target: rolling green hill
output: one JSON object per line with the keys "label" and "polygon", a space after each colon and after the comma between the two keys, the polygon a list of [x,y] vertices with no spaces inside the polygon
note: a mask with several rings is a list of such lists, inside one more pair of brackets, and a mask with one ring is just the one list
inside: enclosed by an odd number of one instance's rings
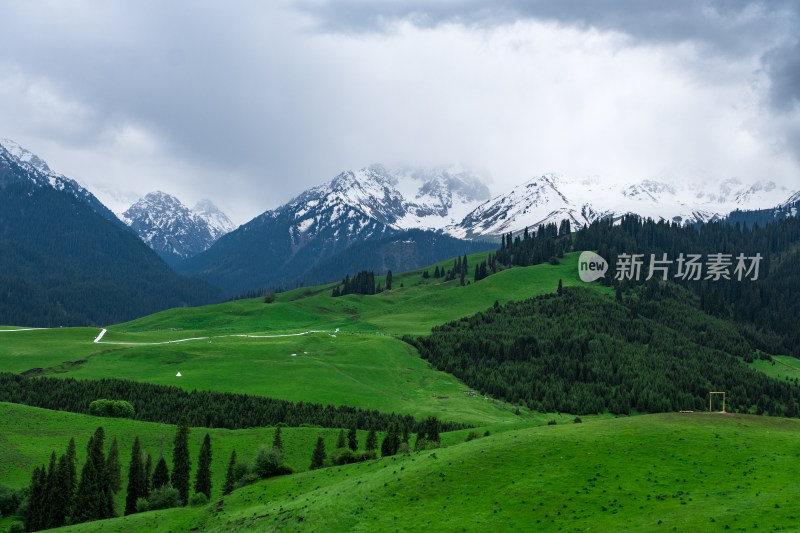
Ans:
{"label": "rolling green hill", "polygon": [[[504,302],[553,291],[562,277],[566,285],[577,284],[577,254],[570,254],[559,264],[510,269],[462,287],[455,280],[447,283],[422,278],[422,271],[396,275],[393,290],[369,297],[351,295],[332,299],[328,286],[301,289],[277,295],[276,302],[268,305],[261,299],[240,300],[212,306],[174,309],[108,328],[99,343],[93,342],[101,330],[89,328],[0,332],[0,370],[20,373],[39,368],[46,374],[84,379],[123,378],[200,389],[253,394],[289,400],[358,407],[411,414],[418,418],[430,415],[477,425],[516,420],[515,407],[463,394],[468,388],[450,375],[433,369],[416,355],[415,350],[394,336],[408,331],[426,333],[433,325],[490,307],[496,301]],[[468,257],[472,265],[484,259],[486,253]]]}
{"label": "rolling green hill", "polygon": [[[441,434],[445,448],[306,472],[316,437],[323,436],[330,452],[337,429],[283,428],[287,463],[300,473],[247,486],[220,500],[219,489],[231,448],[252,457],[260,446],[271,444],[273,428],[231,430],[194,428],[189,446],[195,460],[203,434],[210,432],[214,448],[212,501],[208,506],[160,511],[66,528],[70,531],[360,531],[389,530],[496,531],[500,530],[699,531],[799,529],[800,513],[786,492],[800,473],[796,460],[800,421],[747,415],[667,414],[614,418],[609,414],[582,416],[583,424],[572,424],[574,416],[542,413],[494,398],[464,394],[469,388],[450,374],[435,369],[410,345],[400,341],[401,335],[428,336],[433,327],[489,310],[494,306],[554,292],[560,279],[565,287],[580,285],[595,313],[622,312],[611,288],[579,282],[576,252],[553,264],[511,268],[464,286],[423,276],[423,270],[394,275],[393,289],[373,296],[331,297],[332,284],[279,293],[272,304],[256,298],[197,308],[176,308],[110,327],[31,330],[0,329],[0,371],[82,379],[120,378],[192,389],[224,391],[395,412],[472,424],[477,428]],[[0,403],[3,432],[0,436],[0,484],[24,487],[34,466],[46,462],[52,449],[60,453],[75,434],[81,462],[90,433],[102,423],[108,439],[119,438],[124,472],[135,434],[141,437],[148,452],[157,455],[160,441],[169,457],[174,426],[137,421],[106,419]],[[633,322],[670,321],[666,330],[648,326],[661,337],[683,336],[704,347],[711,341],[721,364],[741,365],[743,351],[726,349],[725,338],[732,325],[704,315],[685,301],[645,301],[631,312]],[[750,366],[785,382],[800,374],[789,358],[756,359]],[[547,305],[541,306],[541,328],[563,328]],[[468,256],[471,267],[485,259],[487,254]],[[648,288],[625,297],[642,298]],[[452,260],[430,266],[451,268]],[[522,312],[525,302],[507,307]],[[479,437],[465,442],[472,431]]]}
{"label": "rolling green hill", "polygon": [[[800,517],[790,489],[800,474],[796,443],[800,434],[800,421],[744,415],[695,415],[665,414],[532,428],[504,432],[439,449],[271,479],[238,490],[223,499],[215,498],[205,507],[145,513],[102,522],[103,532],[151,531],[380,531],[384,530],[489,531],[522,530],[549,531],[759,531],[798,530]],[[101,525],[89,523],[64,529],[71,532],[99,531]]]}

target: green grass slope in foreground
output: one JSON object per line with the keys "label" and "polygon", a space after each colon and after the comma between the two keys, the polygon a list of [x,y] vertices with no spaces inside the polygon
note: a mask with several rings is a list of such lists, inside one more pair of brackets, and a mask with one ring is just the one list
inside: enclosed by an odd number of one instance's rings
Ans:
{"label": "green grass slope in foreground", "polygon": [[[777,418],[697,413],[692,415],[662,414],[510,431],[437,450],[277,478],[246,487],[201,508],[153,512],[104,522],[101,530],[109,532],[140,531],[504,531],[515,530],[542,531],[795,531],[800,529],[800,509],[793,495],[800,471],[797,442],[800,435],[800,421]],[[65,529],[76,532],[100,530],[100,524],[87,524]]]}

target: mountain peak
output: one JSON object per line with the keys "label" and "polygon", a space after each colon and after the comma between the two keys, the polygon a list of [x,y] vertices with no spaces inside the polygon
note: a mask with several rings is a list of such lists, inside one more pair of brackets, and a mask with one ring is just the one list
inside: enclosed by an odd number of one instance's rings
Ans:
{"label": "mountain peak", "polygon": [[171,265],[178,261],[197,254],[207,249],[220,237],[235,228],[227,216],[209,201],[205,200],[197,204],[204,208],[202,212],[194,211],[185,206],[178,198],[162,191],[153,191],[141,198],[123,213],[123,219],[143,240]]}
{"label": "mountain peak", "polygon": [[35,154],[24,148],[14,141],[6,138],[0,138],[0,147],[4,148],[14,159],[21,163],[25,163],[42,172],[48,173],[52,172],[47,163]]}

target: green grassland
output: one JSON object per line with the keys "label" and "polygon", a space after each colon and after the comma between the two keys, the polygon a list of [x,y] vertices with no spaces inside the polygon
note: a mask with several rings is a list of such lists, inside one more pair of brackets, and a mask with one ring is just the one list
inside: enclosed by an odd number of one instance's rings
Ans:
{"label": "green grassland", "polygon": [[749,364],[754,368],[765,373],[766,375],[783,381],[788,379],[792,381],[800,379],[800,360],[794,357],[788,356],[772,356],[773,361],[759,359]]}
{"label": "green grassland", "polygon": [[[407,413],[418,417],[431,416],[478,425],[517,421],[516,407],[463,394],[467,387],[450,375],[434,369],[397,336],[407,333],[424,333],[437,324],[486,309],[496,301],[522,299],[555,290],[561,278],[565,285],[578,284],[576,253],[566,255],[561,264],[509,269],[462,287],[455,281],[445,283],[432,278],[424,279],[421,271],[395,275],[394,289],[372,296],[350,295],[333,299],[329,286],[299,289],[277,295],[276,302],[266,305],[262,299],[241,300],[213,306],[174,309],[108,328],[100,343],[94,343],[100,328],[65,328],[31,331],[5,332],[0,350],[0,370],[18,373],[41,367],[49,375],[87,379],[126,378],[193,389],[255,394],[294,401],[306,401]],[[469,256],[471,266],[482,261],[487,254]],[[524,408],[520,416],[532,416]]]}
{"label": "green grassland", "polygon": [[[615,418],[610,415],[584,416],[582,425],[573,423],[574,416],[536,413],[491,399],[463,394],[468,387],[420,359],[415,349],[399,340],[402,334],[426,334],[432,327],[506,302],[554,292],[560,278],[565,286],[579,285],[576,253],[566,255],[559,264],[509,269],[468,285],[422,277],[422,270],[394,275],[393,289],[374,296],[331,297],[331,285],[282,292],[268,305],[260,297],[204,307],[173,309],[110,327],[99,343],[93,343],[101,328],[66,328],[25,331],[0,331],[0,371],[20,373],[38,368],[48,375],[82,379],[123,378],[195,389],[225,391],[426,416],[473,424],[477,429],[442,433],[443,448],[306,472],[316,437],[323,436],[330,453],[339,431],[335,429],[283,428],[286,463],[299,473],[246,486],[221,500],[220,490],[232,448],[244,459],[271,445],[274,428],[234,430],[193,428],[189,442],[194,466],[204,433],[210,432],[213,449],[213,495],[209,506],[158,511],[70,527],[66,531],[490,531],[513,530],[560,531],[651,531],[800,530],[800,506],[791,498],[800,475],[800,420],[745,415],[667,414]],[[88,440],[98,425],[104,426],[108,442],[119,439],[124,479],[135,435],[156,460],[161,446],[169,463],[175,426],[64,413],[0,402],[0,483],[17,488],[27,485],[33,468],[48,461],[51,450],[61,454],[74,435],[81,465]],[[796,359],[775,357],[776,363],[758,360],[751,365],[780,380],[800,377]],[[469,256],[470,270],[486,257],[486,253]],[[471,431],[483,435],[487,429],[491,435],[464,442]],[[362,447],[367,433],[359,432]],[[450,268],[452,260],[436,266]]]}
{"label": "green grassland", "polygon": [[[508,431],[438,449],[267,480],[235,491],[223,499],[216,498],[206,507],[151,512],[103,522],[102,531],[265,531],[495,531],[518,530],[553,531],[795,531],[800,529],[800,509],[792,496],[800,471],[798,444],[800,421],[768,417],[697,414],[660,414]],[[100,530],[99,525],[90,523],[64,529],[77,532]]]}
{"label": "green grassland", "polygon": [[[103,426],[106,437],[106,452],[112,440],[117,437],[120,453],[120,461],[123,466],[123,479],[127,482],[127,468],[134,439],[137,435],[144,451],[152,455],[154,463],[158,460],[161,450],[170,467],[176,427],[171,425],[101,417],[41,409],[15,404],[0,402],[0,418],[3,422],[3,431],[0,435],[0,482],[14,489],[28,486],[33,468],[47,463],[53,450],[58,456],[64,453],[70,438],[75,437],[79,468],[85,460],[88,441],[98,426]],[[196,466],[197,456],[205,434],[210,433],[213,453],[212,467],[213,495],[220,496],[231,451],[236,449],[239,460],[252,460],[261,447],[271,449],[275,428],[266,427],[239,430],[192,428],[190,435],[190,448],[193,466]],[[282,432],[285,463],[298,472],[308,469],[312,450],[318,436],[323,436],[329,450],[334,449],[339,430],[302,427],[283,427]],[[366,439],[367,431],[358,431],[358,441],[362,450]],[[124,504],[124,488],[118,495],[118,505]]]}

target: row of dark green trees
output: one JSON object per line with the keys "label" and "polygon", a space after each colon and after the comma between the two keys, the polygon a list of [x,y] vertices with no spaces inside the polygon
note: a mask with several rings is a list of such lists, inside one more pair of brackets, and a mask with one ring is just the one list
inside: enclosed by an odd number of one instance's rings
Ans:
{"label": "row of dark green trees", "polygon": [[[114,497],[123,488],[118,444],[116,437],[105,453],[105,433],[103,427],[98,427],[87,445],[87,458],[78,477],[75,440],[71,439],[64,454],[56,461],[56,451],[52,452],[49,464],[34,468],[27,499],[18,512],[24,516],[26,531],[36,531],[119,516]],[[178,427],[175,434],[171,476],[162,454],[153,470],[151,456],[142,450],[138,436],[134,439],[129,467],[125,511],[126,515],[145,510],[185,505],[189,502],[191,463],[188,444],[189,428],[185,418]],[[210,436],[206,434],[199,453],[194,491],[206,502],[211,493],[211,462],[212,454]]]}
{"label": "row of dark green trees", "polygon": [[369,271],[363,270],[351,278],[348,274],[340,284],[336,285],[332,291],[332,296],[337,297],[351,294],[372,295],[381,293],[384,290],[391,290],[393,283],[393,277],[391,269],[388,272],[385,279],[385,287],[381,287],[380,281],[376,284],[374,271]]}
{"label": "row of dark green trees", "polygon": [[[49,465],[37,466],[33,471],[27,499],[17,512],[24,516],[26,531],[36,531],[119,516],[114,497],[123,488],[118,443],[115,437],[106,454],[104,428],[98,427],[87,445],[87,458],[78,477],[75,440],[71,439],[64,454],[57,459],[55,450],[51,455]],[[137,435],[132,446],[128,471],[124,515],[182,505],[206,503],[211,498],[212,484],[211,470],[212,450],[210,435],[206,433],[198,455],[193,495],[190,500],[191,484],[191,460],[189,446],[189,428],[187,418],[182,418],[174,436],[171,473],[162,453],[153,468],[153,457],[144,451]],[[261,449],[252,462],[238,461],[236,451],[232,451],[222,492],[225,496],[236,488],[258,480],[292,473],[292,469],[283,464],[283,444],[280,425],[275,430],[271,450]],[[346,432],[340,429],[335,450],[328,461],[323,439],[319,437],[311,458],[310,470],[330,465],[340,465],[377,458],[378,437],[374,429],[368,432],[363,453],[358,454],[357,429],[354,425]],[[381,445],[381,456],[388,456],[409,450],[409,425],[392,424]],[[418,450],[438,446],[440,425],[436,417],[428,417],[419,427],[415,445]]]}
{"label": "row of dark green trees", "polygon": [[[393,424],[409,425],[414,431],[421,422],[411,416],[367,410],[346,406],[335,406],[304,402],[294,402],[258,396],[211,391],[186,391],[178,387],[152,384],[120,379],[82,380],[27,376],[0,372],[0,401],[29,405],[35,407],[86,414],[91,403],[101,399],[124,399],[136,409],[133,419],[177,425],[182,416],[186,416],[191,426],[198,427],[237,429],[273,426],[281,423],[289,426],[312,425],[329,428],[354,427],[359,429],[385,431]],[[463,429],[468,425],[452,422],[442,422],[443,431]]]}

